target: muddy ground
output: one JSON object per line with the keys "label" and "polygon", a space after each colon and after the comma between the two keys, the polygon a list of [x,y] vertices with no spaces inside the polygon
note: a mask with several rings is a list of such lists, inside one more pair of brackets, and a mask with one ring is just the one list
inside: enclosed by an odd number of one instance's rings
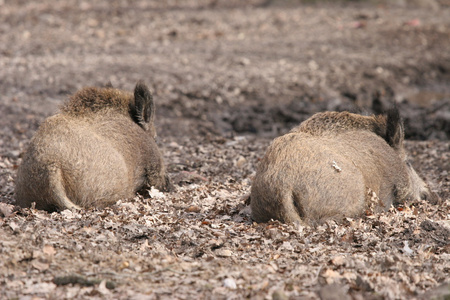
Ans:
{"label": "muddy ground", "polygon": [[[0,1],[0,265],[0,298],[5,299],[307,299],[427,299],[434,295],[449,295],[450,247],[450,144],[450,7],[448,1],[382,1],[330,4],[294,1],[179,1],[36,1]],[[251,221],[245,202],[257,164],[271,140],[318,111],[329,110],[347,110],[363,113],[379,113],[396,103],[405,119],[408,152],[417,170],[441,198],[439,203],[418,202],[380,214],[312,227],[277,223],[256,224]],[[141,78],[153,89],[157,105],[158,140],[176,190],[164,195],[155,190],[101,210],[66,211],[51,214],[33,209],[21,209],[14,206],[14,177],[23,152],[40,123],[55,112],[68,95],[85,86],[103,86],[110,81],[115,87],[131,90]]]}

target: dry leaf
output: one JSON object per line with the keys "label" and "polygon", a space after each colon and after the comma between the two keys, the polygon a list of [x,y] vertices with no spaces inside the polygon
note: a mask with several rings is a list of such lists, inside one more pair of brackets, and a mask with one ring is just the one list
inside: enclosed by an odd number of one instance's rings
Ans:
{"label": "dry leaf", "polygon": [[337,266],[341,266],[344,265],[345,261],[345,257],[343,256],[337,256],[333,257],[331,261],[333,265]]}
{"label": "dry leaf", "polygon": [[34,259],[31,263],[32,266],[36,269],[42,272],[43,271],[47,270],[49,267],[49,263],[45,261],[42,261],[38,259]]}
{"label": "dry leaf", "polygon": [[53,246],[49,245],[45,245],[42,250],[44,254],[45,254],[49,257],[55,256],[53,255],[57,252],[56,251]]}
{"label": "dry leaf", "polygon": [[215,251],[215,254],[220,257],[228,257],[232,256],[233,252],[227,249],[219,249]]}
{"label": "dry leaf", "polygon": [[333,283],[340,278],[341,278],[341,275],[337,272],[331,269],[326,269],[326,271],[322,273],[322,276],[327,280],[325,281],[329,284]]}

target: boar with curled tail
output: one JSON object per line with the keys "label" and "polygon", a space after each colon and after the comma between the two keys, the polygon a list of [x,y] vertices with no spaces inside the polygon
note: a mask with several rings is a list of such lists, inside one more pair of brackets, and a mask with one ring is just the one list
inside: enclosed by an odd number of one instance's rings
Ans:
{"label": "boar with curled tail", "polygon": [[251,189],[251,202],[252,218],[258,222],[265,222],[274,219],[284,222],[319,223],[327,219],[339,219],[343,217],[357,217],[368,211],[378,212],[388,210],[391,205],[415,199],[429,199],[436,197],[417,174],[408,161],[403,145],[404,137],[403,126],[397,108],[388,111],[387,116],[363,116],[346,112],[326,112],[316,114],[285,135],[275,139],[269,147],[257,170]]}
{"label": "boar with curled tail", "polygon": [[36,208],[51,211],[73,208],[105,207],[119,200],[133,197],[137,191],[153,186],[166,192],[171,186],[165,170],[162,156],[155,142],[156,132],[154,127],[155,109],[152,96],[147,86],[140,81],[136,86],[133,95],[111,87],[103,88],[85,88],[70,97],[59,113],[45,120],[31,141],[18,170],[16,181],[15,196],[17,204],[23,207],[28,207],[35,201]]}

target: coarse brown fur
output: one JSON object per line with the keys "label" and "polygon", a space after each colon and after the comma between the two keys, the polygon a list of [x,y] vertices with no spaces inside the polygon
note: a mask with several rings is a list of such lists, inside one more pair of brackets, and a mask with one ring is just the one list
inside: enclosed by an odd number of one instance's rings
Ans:
{"label": "coarse brown fur", "polygon": [[361,130],[373,132],[382,137],[385,138],[386,134],[386,117],[382,115],[374,116],[364,116],[346,112],[328,112],[324,113],[318,113],[303,122],[298,126],[292,129],[291,132],[302,132],[309,133],[312,135],[319,135],[329,133],[336,133],[345,132],[349,130]]}
{"label": "coarse brown fur", "polygon": [[258,168],[251,190],[251,200],[252,218],[258,222],[265,222],[274,219],[286,222],[316,223],[328,219],[335,219],[360,216],[367,210],[378,211],[386,211],[392,205],[414,199],[435,197],[407,161],[403,145],[404,136],[402,123],[397,109],[393,109],[385,116],[363,116],[346,112],[326,112],[316,114],[286,134],[275,139],[269,147]]}
{"label": "coarse brown fur", "polygon": [[17,204],[23,207],[28,207],[35,201],[36,208],[50,211],[84,207],[103,207],[114,203],[120,199],[131,198],[139,190],[153,186],[165,191],[171,186],[165,170],[162,156],[155,142],[154,116],[155,112],[152,96],[146,85],[139,81],[135,88],[134,95],[111,87],[103,88],[85,88],[74,94],[62,108],[60,113],[45,120],[31,141],[18,172],[15,191]]}

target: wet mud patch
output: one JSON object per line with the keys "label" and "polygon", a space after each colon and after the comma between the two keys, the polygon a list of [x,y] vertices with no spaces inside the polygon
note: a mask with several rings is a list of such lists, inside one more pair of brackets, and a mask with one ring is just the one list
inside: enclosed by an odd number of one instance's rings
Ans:
{"label": "wet mud patch", "polygon": [[233,108],[228,112],[219,116],[214,116],[216,126],[224,133],[233,131],[240,134],[254,134],[270,136],[276,136],[285,133],[305,120],[315,113],[323,111],[348,111],[365,115],[376,114],[384,114],[390,107],[397,106],[405,125],[405,135],[406,139],[418,140],[431,140],[435,139],[444,140],[450,140],[450,95],[445,95],[445,97],[431,101],[424,106],[405,100],[398,103],[391,101],[385,101],[381,103],[378,98],[374,99],[371,107],[362,108],[357,106],[350,101],[321,101],[315,102],[305,99],[301,99],[295,100],[287,104],[243,106],[235,109]]}

